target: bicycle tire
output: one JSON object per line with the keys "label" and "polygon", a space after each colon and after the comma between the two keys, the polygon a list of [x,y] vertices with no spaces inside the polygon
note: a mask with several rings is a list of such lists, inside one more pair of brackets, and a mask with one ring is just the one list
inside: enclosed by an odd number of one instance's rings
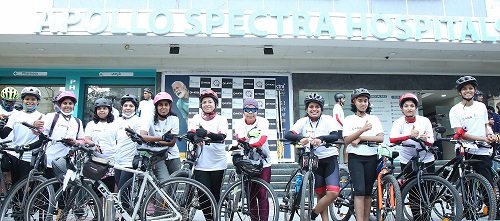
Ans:
{"label": "bicycle tire", "polygon": [[[464,212],[464,218],[476,220],[481,218],[485,218],[489,220],[494,220],[496,217],[496,197],[492,187],[490,183],[486,178],[481,175],[474,173],[468,173],[464,176],[466,183],[464,187],[465,192],[463,192],[460,184],[461,180],[460,178],[456,187],[463,196]],[[476,193],[484,193],[484,191],[487,195],[488,204],[485,204],[484,195],[479,195]],[[480,200],[471,201],[475,199],[479,199]],[[494,205],[489,207],[488,205]],[[488,211],[483,211],[486,209]]]}
{"label": "bicycle tire", "polygon": [[[399,184],[397,180],[392,174],[387,174],[382,176],[382,196],[377,197],[377,201],[381,197],[383,200],[382,204],[384,208],[382,209],[376,207],[377,215],[376,213],[377,220],[381,221],[386,220],[396,220],[398,221],[403,220],[404,215],[403,208],[402,195]],[[390,198],[391,192],[393,195],[393,203]]]}
{"label": "bicycle tire", "polygon": [[[181,214],[182,218],[181,220],[193,220],[193,211],[196,212],[204,209],[209,211],[207,216],[205,216],[206,220],[218,220],[217,203],[214,196],[211,193],[204,185],[197,181],[192,179],[181,177],[173,177],[162,183],[160,189],[154,189],[147,194],[141,204],[140,214],[141,220],[148,220],[155,216],[161,216],[154,219],[165,218],[170,214],[159,214],[163,208],[157,208],[167,206],[167,210],[162,211],[168,213],[172,213],[172,208]],[[158,203],[154,197],[164,197],[165,192],[173,200],[166,203],[161,198]],[[190,198],[189,204],[182,207],[178,204],[185,198]],[[201,208],[202,204],[206,207]],[[187,189],[190,191],[185,191]]]}
{"label": "bicycle tire", "polygon": [[[126,181],[123,185],[119,190],[118,192],[118,196],[117,196],[122,206],[129,215],[132,216],[134,208],[134,206],[138,204],[137,199],[140,188],[140,186],[143,182],[143,178],[138,176],[135,177],[139,180],[134,184],[136,184],[132,190],[132,185],[134,182],[133,177]],[[148,183],[145,189],[145,194],[154,188]]]}
{"label": "bicycle tire", "polygon": [[[402,196],[404,208],[404,212],[407,220],[413,220],[411,208],[413,207],[416,211],[421,211],[422,207],[427,210],[419,213],[424,215],[429,212],[431,217],[423,219],[432,219],[432,212],[434,212],[436,217],[433,219],[445,219],[457,221],[462,219],[463,211],[463,207],[461,195],[459,193],[452,184],[443,178],[435,175],[422,175],[419,179],[415,178],[408,181],[405,184],[402,191]],[[426,191],[421,195],[417,183],[418,180],[421,184],[422,190]],[[424,197],[424,199],[410,199],[412,193],[419,197]],[[420,206],[420,203],[426,204],[425,198],[428,198],[432,206],[428,205]],[[437,210],[441,208],[441,211]]]}
{"label": "bicycle tire", "polygon": [[315,175],[312,172],[308,171],[303,177],[301,190],[300,209],[300,221],[310,221],[311,219],[311,212],[314,207],[314,177],[310,177]]}
{"label": "bicycle tire", "polygon": [[[32,176],[31,179],[28,190],[29,192],[31,189],[31,193],[28,193],[28,196],[24,196],[24,191],[26,186],[28,182],[28,178],[21,180],[14,185],[10,190],[10,191],[5,198],[2,204],[0,211],[0,220],[7,220],[10,218],[17,220],[16,218],[23,219],[23,211],[26,205],[28,199],[34,189],[39,185],[47,180],[47,179],[42,176]],[[21,204],[24,197],[24,205]]]}
{"label": "bicycle tire", "polygon": [[280,206],[280,210],[282,210],[284,214],[284,220],[287,221],[292,221],[294,216],[297,211],[298,206],[298,202],[300,202],[300,197],[299,193],[295,193],[295,186],[296,176],[299,170],[300,169],[296,169],[290,176],[288,180],[286,187],[285,185],[284,195],[282,199],[282,203]]}
{"label": "bicycle tire", "polygon": [[[24,213],[25,221],[32,220],[45,220],[53,215],[53,211],[49,211],[50,203],[54,201],[56,190],[55,188],[61,184],[57,178],[52,178],[42,183],[35,188],[30,196],[29,196]],[[34,217],[37,216],[37,218]]]}
{"label": "bicycle tire", "polygon": [[190,173],[192,173],[188,170],[186,169],[182,169],[182,168],[172,173],[170,177],[181,177],[190,178],[192,177]]}
{"label": "bicycle tire", "polygon": [[338,196],[334,202],[328,206],[330,218],[335,221],[345,221],[349,220],[352,215],[354,214],[354,210],[353,205],[354,205],[352,185],[350,181],[349,172],[345,169],[341,168],[339,171],[340,179],[340,186],[341,188]]}
{"label": "bicycle tire", "polygon": [[[218,206],[217,211],[221,212],[220,213],[220,218],[224,217],[225,220],[233,220],[234,217],[238,217],[238,220],[258,220],[279,221],[279,209],[278,198],[270,184],[263,180],[259,178],[252,178],[248,180],[248,186],[245,186],[247,194],[249,189],[255,185],[259,185],[265,189],[267,197],[271,197],[268,200],[269,208],[267,217],[253,217],[251,211],[245,211],[245,205],[242,205],[244,199],[242,198],[241,193],[241,189],[242,181],[240,180],[230,185],[226,191],[222,194],[221,199],[222,199]],[[252,205],[246,205],[246,208],[255,209]],[[257,213],[261,212],[257,208]],[[253,196],[249,196],[249,198],[253,198]],[[263,202],[258,202],[259,205]],[[246,199],[246,200],[248,204],[248,199]]]}
{"label": "bicycle tire", "polygon": [[499,220],[500,220],[500,177],[497,175],[494,182],[494,191],[496,195],[497,208],[497,212],[496,219]]}

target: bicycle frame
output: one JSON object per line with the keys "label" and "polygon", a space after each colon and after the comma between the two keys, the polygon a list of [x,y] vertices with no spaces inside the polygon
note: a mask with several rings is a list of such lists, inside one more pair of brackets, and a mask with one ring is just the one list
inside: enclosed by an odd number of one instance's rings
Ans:
{"label": "bicycle frame", "polygon": [[[388,158],[384,156],[382,159],[384,165],[381,171],[378,173],[377,178],[377,205],[379,210],[383,209],[382,196],[382,178],[387,174],[391,174],[392,176],[392,169],[394,168],[393,163],[393,159],[389,159],[390,163],[389,169],[387,166],[387,162]],[[391,205],[395,205],[394,191],[394,187],[390,186],[392,187],[389,189],[390,201]]]}

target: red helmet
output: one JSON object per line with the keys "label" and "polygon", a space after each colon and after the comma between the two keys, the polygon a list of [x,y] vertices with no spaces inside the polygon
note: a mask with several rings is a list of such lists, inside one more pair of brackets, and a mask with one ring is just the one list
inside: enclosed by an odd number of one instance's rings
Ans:
{"label": "red helmet", "polygon": [[207,89],[200,93],[200,95],[199,99],[200,103],[202,102],[203,98],[210,97],[214,100],[215,106],[218,106],[218,97],[217,93],[210,89]]}
{"label": "red helmet", "polygon": [[171,104],[173,101],[172,96],[168,93],[166,92],[160,92],[155,96],[153,101],[155,105],[161,100],[168,100]]}
{"label": "red helmet", "polygon": [[401,96],[399,100],[399,105],[401,109],[403,105],[407,100],[411,100],[416,104],[414,105],[418,106],[418,100],[417,96],[411,93],[406,93],[402,95]]}
{"label": "red helmet", "polygon": [[60,105],[64,100],[65,99],[69,98],[70,99],[76,104],[77,103],[77,99],[75,95],[72,91],[64,91],[60,93],[57,97],[57,103]]}

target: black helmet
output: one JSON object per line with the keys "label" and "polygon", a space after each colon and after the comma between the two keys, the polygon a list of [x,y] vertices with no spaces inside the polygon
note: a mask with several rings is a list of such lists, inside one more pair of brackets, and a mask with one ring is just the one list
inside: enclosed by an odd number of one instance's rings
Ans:
{"label": "black helmet", "polygon": [[256,177],[260,175],[263,169],[263,164],[262,160],[258,161],[247,159],[243,159],[243,158],[242,154],[238,156],[233,156],[233,164],[237,170],[239,170],[248,175],[254,177]]}
{"label": "black helmet", "polygon": [[128,101],[131,101],[137,109],[138,107],[139,102],[136,96],[131,94],[127,94],[122,97],[121,97],[120,101],[120,105],[123,106],[124,103]]}
{"label": "black helmet", "polygon": [[66,159],[65,157],[61,157],[57,159],[52,161],[52,169],[55,176],[59,181],[60,182],[62,183],[64,180],[65,175],[68,169],[67,168],[67,164]]}
{"label": "black helmet", "polygon": [[336,93],[334,96],[335,102],[339,102],[340,100],[341,99],[346,97],[345,94],[341,93]]}
{"label": "black helmet", "polygon": [[456,88],[458,92],[460,92],[462,88],[465,84],[472,84],[474,88],[477,88],[478,84],[477,80],[474,77],[470,76],[463,76],[456,80]]}
{"label": "black helmet", "polygon": [[312,94],[307,95],[304,100],[304,105],[305,103],[306,109],[308,107],[309,103],[314,102],[319,104],[321,108],[322,109],[323,109],[324,103],[324,98],[320,95],[316,93],[312,93]]}
{"label": "black helmet", "polygon": [[477,96],[481,96],[485,94],[481,91],[479,90],[476,90],[475,95]]}
{"label": "black helmet", "polygon": [[111,100],[104,98],[98,98],[95,102],[94,104],[96,109],[98,107],[105,106],[110,108],[112,107],[112,103]]}
{"label": "black helmet", "polygon": [[354,89],[351,95],[351,102],[355,99],[361,96],[367,96],[369,99],[371,96],[371,95],[369,91],[367,89],[363,88],[356,88],[358,89]]}

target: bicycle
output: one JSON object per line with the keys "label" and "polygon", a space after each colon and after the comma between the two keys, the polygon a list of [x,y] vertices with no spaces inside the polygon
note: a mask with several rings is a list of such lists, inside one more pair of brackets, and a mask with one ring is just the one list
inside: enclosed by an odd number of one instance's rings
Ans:
{"label": "bicycle", "polygon": [[[145,164],[139,163],[139,167],[144,170],[132,169],[114,165],[92,156],[93,151],[83,147],[78,148],[85,151],[88,154],[83,166],[77,167],[81,172],[76,173],[84,175],[68,183],[66,189],[61,188],[56,192],[55,197],[51,200],[47,214],[53,218],[52,211],[57,211],[56,218],[67,217],[70,212],[80,211],[87,212],[85,208],[81,208],[83,204],[78,202],[85,201],[89,202],[86,206],[99,208],[95,215],[89,217],[94,220],[102,220],[102,206],[99,199],[93,189],[93,185],[102,195],[104,199],[113,199],[113,206],[124,220],[133,220],[137,219],[146,220],[154,219],[171,220],[193,220],[188,215],[193,214],[189,211],[195,207],[191,204],[182,206],[178,203],[180,197],[184,197],[186,186],[190,188],[190,193],[195,195],[196,199],[205,198],[208,200],[209,208],[194,208],[196,209],[207,209],[211,211],[212,218],[215,220],[218,214],[215,210],[216,204],[215,198],[211,194],[208,189],[198,182],[185,178],[172,178],[160,184],[158,180],[152,175],[152,164],[147,157],[143,158]],[[124,207],[120,195],[112,193],[100,179],[107,171],[110,167],[115,169],[133,173],[140,177],[135,184],[139,187],[137,196],[134,199],[133,210],[131,211]],[[151,159],[156,156],[163,156],[169,148],[144,148],[140,147],[138,151],[144,151],[152,155]],[[26,215],[29,216],[29,212],[33,203],[27,207]],[[90,170],[85,168],[94,168],[97,170]],[[145,188],[150,185],[153,188]],[[62,206],[60,202],[66,202]],[[83,214],[77,214],[80,218]],[[81,194],[86,192],[86,196]]]}
{"label": "bicycle", "polygon": [[[311,211],[314,207],[314,186],[315,178],[313,172],[318,166],[318,158],[314,152],[315,147],[311,145],[299,145],[298,149],[299,163],[299,168],[293,172],[285,187],[285,192],[279,210],[284,212],[285,220],[293,220],[295,213],[299,213],[301,221],[310,220],[311,215]],[[329,143],[322,142],[320,146],[330,147],[334,144],[341,144],[341,142],[338,141]],[[296,177],[300,176],[300,178]]]}
{"label": "bicycle", "polygon": [[[465,160],[465,153],[468,148],[464,147],[463,141],[450,138],[442,138],[439,140],[450,142],[459,145],[457,156],[444,165],[436,171],[436,174],[446,179],[451,183],[453,183],[461,194],[464,205],[464,212],[465,218],[475,220],[482,218],[495,219],[496,215],[496,198],[493,187],[485,177],[475,172],[470,164],[473,163],[482,162],[480,160],[472,159]],[[488,144],[478,141],[472,141],[473,144],[487,148],[492,148]]]}
{"label": "bicycle", "polygon": [[[257,161],[253,158],[254,154],[259,154],[262,159],[266,159],[266,155],[259,148],[251,148],[247,142],[239,140],[236,146],[230,147],[228,151],[232,151],[233,164],[235,165],[236,171],[235,179],[229,185],[222,195],[218,208],[221,218],[224,217],[225,220],[270,220],[277,221],[279,218],[279,210],[278,199],[271,185],[258,177],[261,173],[263,164],[263,160]],[[265,198],[261,203],[259,196]]]}
{"label": "bicycle", "polygon": [[[398,157],[399,153],[395,151],[389,150],[389,148],[376,143],[368,142],[367,145],[379,145],[378,152],[379,157],[377,171],[377,177],[374,190],[372,195],[373,199],[372,204],[372,212],[378,220],[403,220],[404,215],[403,210],[402,195],[399,184],[393,172],[394,168],[393,163],[394,159]],[[341,181],[340,184],[341,189],[337,198],[334,203],[329,206],[329,210],[331,219],[336,221],[340,220],[344,221],[349,219],[354,213],[354,192],[349,174],[346,170],[344,174],[340,174]]]}
{"label": "bicycle", "polygon": [[[492,169],[494,180],[494,184],[493,188],[496,195],[497,208],[497,212],[496,219],[500,219],[500,169],[495,170],[493,169]],[[497,162],[500,163],[500,155],[499,155],[492,157],[492,160]]]}
{"label": "bicycle", "polygon": [[202,140],[201,141],[202,143],[196,143],[194,140],[189,139],[187,134],[183,134],[185,135],[175,136],[175,137],[180,140],[185,140],[187,143],[186,158],[182,163],[182,167],[170,175],[173,177],[181,177],[192,178],[194,174],[194,169],[197,163],[200,154],[198,152],[199,146],[203,143],[207,145],[211,142],[210,138],[206,137]]}
{"label": "bicycle", "polygon": [[[409,138],[420,144],[422,148],[416,150],[417,154],[410,161],[402,171],[406,171],[407,168],[412,168],[413,172],[415,175],[404,181],[402,188],[402,194],[404,209],[404,213],[407,219],[412,220],[414,215],[417,214],[424,220],[434,219],[449,220],[461,220],[463,213],[463,207],[461,195],[449,181],[432,173],[426,173],[426,168],[425,163],[420,160],[420,152],[424,151],[430,154],[434,151],[433,147],[427,146],[424,141],[418,138]],[[404,174],[402,173],[395,178],[399,179],[403,179]],[[413,145],[404,145],[410,147],[416,147]]]}
{"label": "bicycle", "polygon": [[[24,146],[9,148],[2,148],[5,150],[11,150],[19,153],[19,158],[21,158],[24,152],[33,150],[32,153],[31,164],[32,168],[29,172],[27,177],[17,182],[9,191],[4,200],[0,209],[0,220],[10,219],[11,218],[15,220],[22,219],[22,211],[26,204],[31,191],[36,187],[47,180],[43,175],[47,165],[45,165],[45,149],[47,144],[52,140],[45,135],[37,128],[23,121],[22,125],[27,127],[36,132],[44,139],[41,146],[36,148],[31,148]],[[60,142],[66,145],[68,144],[65,140],[58,140],[54,142]]]}

